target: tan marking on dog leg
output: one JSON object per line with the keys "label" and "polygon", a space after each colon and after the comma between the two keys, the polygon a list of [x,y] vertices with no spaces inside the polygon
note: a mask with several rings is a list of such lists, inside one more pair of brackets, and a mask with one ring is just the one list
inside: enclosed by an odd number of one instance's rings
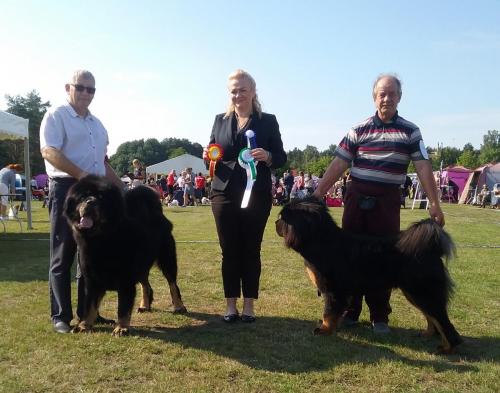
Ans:
{"label": "tan marking on dog leg", "polygon": [[118,318],[118,323],[116,327],[114,329],[112,333],[113,336],[118,337],[125,336],[129,335],[129,331],[130,325],[131,316],[130,314],[125,317],[121,318]]}
{"label": "tan marking on dog leg", "polygon": [[316,288],[319,288],[319,280],[318,280],[315,272],[311,267],[306,265],[306,271],[311,281]]}
{"label": "tan marking on dog leg", "polygon": [[434,335],[436,331],[436,330],[431,318],[419,307],[417,305],[411,296],[403,290],[402,291],[407,300],[416,308],[423,314],[427,321],[427,326],[426,330],[422,331],[421,335],[425,337],[430,337]]}
{"label": "tan marking on dog leg", "polygon": [[153,291],[148,279],[147,279],[140,283],[141,287],[141,293],[142,295],[140,305],[137,311],[140,312],[147,312],[151,311],[152,297]]}
{"label": "tan marking on dog leg", "polygon": [[169,287],[172,300],[172,303],[174,307],[174,313],[185,313],[188,311],[187,310],[183,303],[181,299],[180,294],[178,287],[175,283],[169,283]]}
{"label": "tan marking on dog leg", "polygon": [[426,318],[427,322],[427,326],[426,330],[423,331],[422,334],[423,337],[430,337],[434,336],[437,332],[436,328],[433,323],[430,317],[424,313],[424,315]]}
{"label": "tan marking on dog leg", "polygon": [[98,310],[94,305],[92,305],[85,319],[79,322],[77,326],[75,326],[72,330],[73,333],[87,333],[91,332],[96,319],[97,318]]}
{"label": "tan marking on dog leg", "polygon": [[340,315],[337,315],[332,311],[333,307],[333,298],[331,294],[327,293],[321,293],[324,300],[324,309],[323,318],[319,327],[314,330],[314,335],[330,335],[337,330],[339,323]]}
{"label": "tan marking on dog leg", "polygon": [[438,321],[436,319],[429,316],[430,321],[432,322],[439,333],[441,337],[441,344],[438,348],[438,352],[445,354],[449,354],[453,353],[453,348],[447,339],[445,335],[442,327]]}

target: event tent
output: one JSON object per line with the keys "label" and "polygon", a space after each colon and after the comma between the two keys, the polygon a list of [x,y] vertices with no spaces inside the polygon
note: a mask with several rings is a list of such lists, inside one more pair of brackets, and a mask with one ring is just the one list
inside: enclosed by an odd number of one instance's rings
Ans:
{"label": "event tent", "polygon": [[27,225],[28,229],[32,229],[31,202],[31,188],[29,182],[31,178],[31,173],[29,159],[29,133],[28,128],[29,120],[14,115],[0,110],[0,139],[4,140],[6,139],[15,140],[20,139],[24,140],[24,159],[25,177],[27,182],[26,187],[26,205],[28,225]]}
{"label": "event tent", "polygon": [[483,184],[487,184],[490,191],[493,190],[493,185],[500,182],[500,162],[495,164],[488,164],[484,166],[477,168],[469,174],[469,176],[465,185],[465,189],[469,192],[463,192],[459,200],[459,203],[469,203],[475,199],[477,194],[482,188]]}
{"label": "event tent", "polygon": [[462,166],[449,166],[451,167],[444,168],[441,174],[441,185],[450,186],[456,187],[458,189],[454,189],[455,202],[460,198],[470,175],[473,171]]}
{"label": "event tent", "polygon": [[178,176],[180,172],[186,168],[192,168],[193,173],[198,173],[207,174],[207,170],[203,159],[186,153],[171,159],[146,167],[146,175],[157,174],[168,174],[171,170],[175,170]]}

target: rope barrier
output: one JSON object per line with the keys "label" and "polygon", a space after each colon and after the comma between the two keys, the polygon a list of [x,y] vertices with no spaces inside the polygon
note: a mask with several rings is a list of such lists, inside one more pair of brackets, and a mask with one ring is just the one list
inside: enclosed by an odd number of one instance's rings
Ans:
{"label": "rope barrier", "polygon": [[[500,245],[480,244],[457,244],[456,247],[459,248],[479,248],[496,249],[500,249]],[[218,240],[176,240],[176,243],[199,244],[219,244]],[[21,238],[17,239],[0,239],[0,243],[2,241],[48,241],[51,239],[45,238],[35,238],[31,239],[25,238]],[[263,240],[263,243],[271,243],[276,244],[283,242],[280,240]]]}

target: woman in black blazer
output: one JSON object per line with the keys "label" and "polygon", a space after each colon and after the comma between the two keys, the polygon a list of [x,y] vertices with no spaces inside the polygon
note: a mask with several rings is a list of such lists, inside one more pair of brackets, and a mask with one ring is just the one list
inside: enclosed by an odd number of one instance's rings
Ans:
{"label": "woman in black blazer", "polygon": [[[209,142],[219,144],[223,150],[223,158],[216,163],[212,186],[211,205],[216,224],[222,255],[222,274],[225,298],[227,305],[223,320],[230,323],[240,319],[236,303],[242,292],[244,300],[241,318],[243,322],[255,322],[254,299],[258,299],[259,282],[261,267],[260,253],[263,234],[272,205],[271,184],[271,169],[283,166],[287,158],[283,146],[277,121],[274,115],[263,113],[256,93],[256,84],[251,75],[242,70],[237,70],[230,75],[228,84],[230,96],[230,102],[227,112],[216,116]],[[256,148],[251,149],[251,154],[256,164],[256,179],[253,186],[247,208],[240,207],[247,182],[247,171],[238,164],[238,156],[241,150],[247,146],[247,138],[244,133],[248,130],[253,130],[256,140]],[[204,158],[208,160],[207,149],[204,149]]]}

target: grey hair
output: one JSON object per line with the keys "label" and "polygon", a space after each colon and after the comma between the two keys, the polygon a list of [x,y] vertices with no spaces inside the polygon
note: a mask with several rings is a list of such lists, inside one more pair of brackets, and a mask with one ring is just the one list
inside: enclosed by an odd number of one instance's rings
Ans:
{"label": "grey hair", "polygon": [[75,70],[71,78],[71,83],[75,84],[76,83],[77,83],[80,78],[82,78],[86,80],[92,80],[95,84],[95,79],[93,75],[90,71],[86,70]]}
{"label": "grey hair", "polygon": [[381,79],[388,78],[392,79],[396,84],[398,89],[399,97],[403,96],[402,95],[402,83],[398,75],[394,73],[381,73],[383,74],[379,74],[375,81],[374,80],[372,93],[374,100],[376,96],[376,88],[378,83]]}
{"label": "grey hair", "polygon": [[[228,76],[228,82],[237,79],[245,79],[250,82],[250,87],[255,91],[255,96],[252,101],[252,107],[253,111],[257,113],[258,117],[260,118],[262,114],[262,108],[257,95],[256,83],[253,77],[247,72],[241,69],[237,69]],[[234,104],[230,100],[228,107],[224,116],[224,118],[228,118],[235,110]]]}

